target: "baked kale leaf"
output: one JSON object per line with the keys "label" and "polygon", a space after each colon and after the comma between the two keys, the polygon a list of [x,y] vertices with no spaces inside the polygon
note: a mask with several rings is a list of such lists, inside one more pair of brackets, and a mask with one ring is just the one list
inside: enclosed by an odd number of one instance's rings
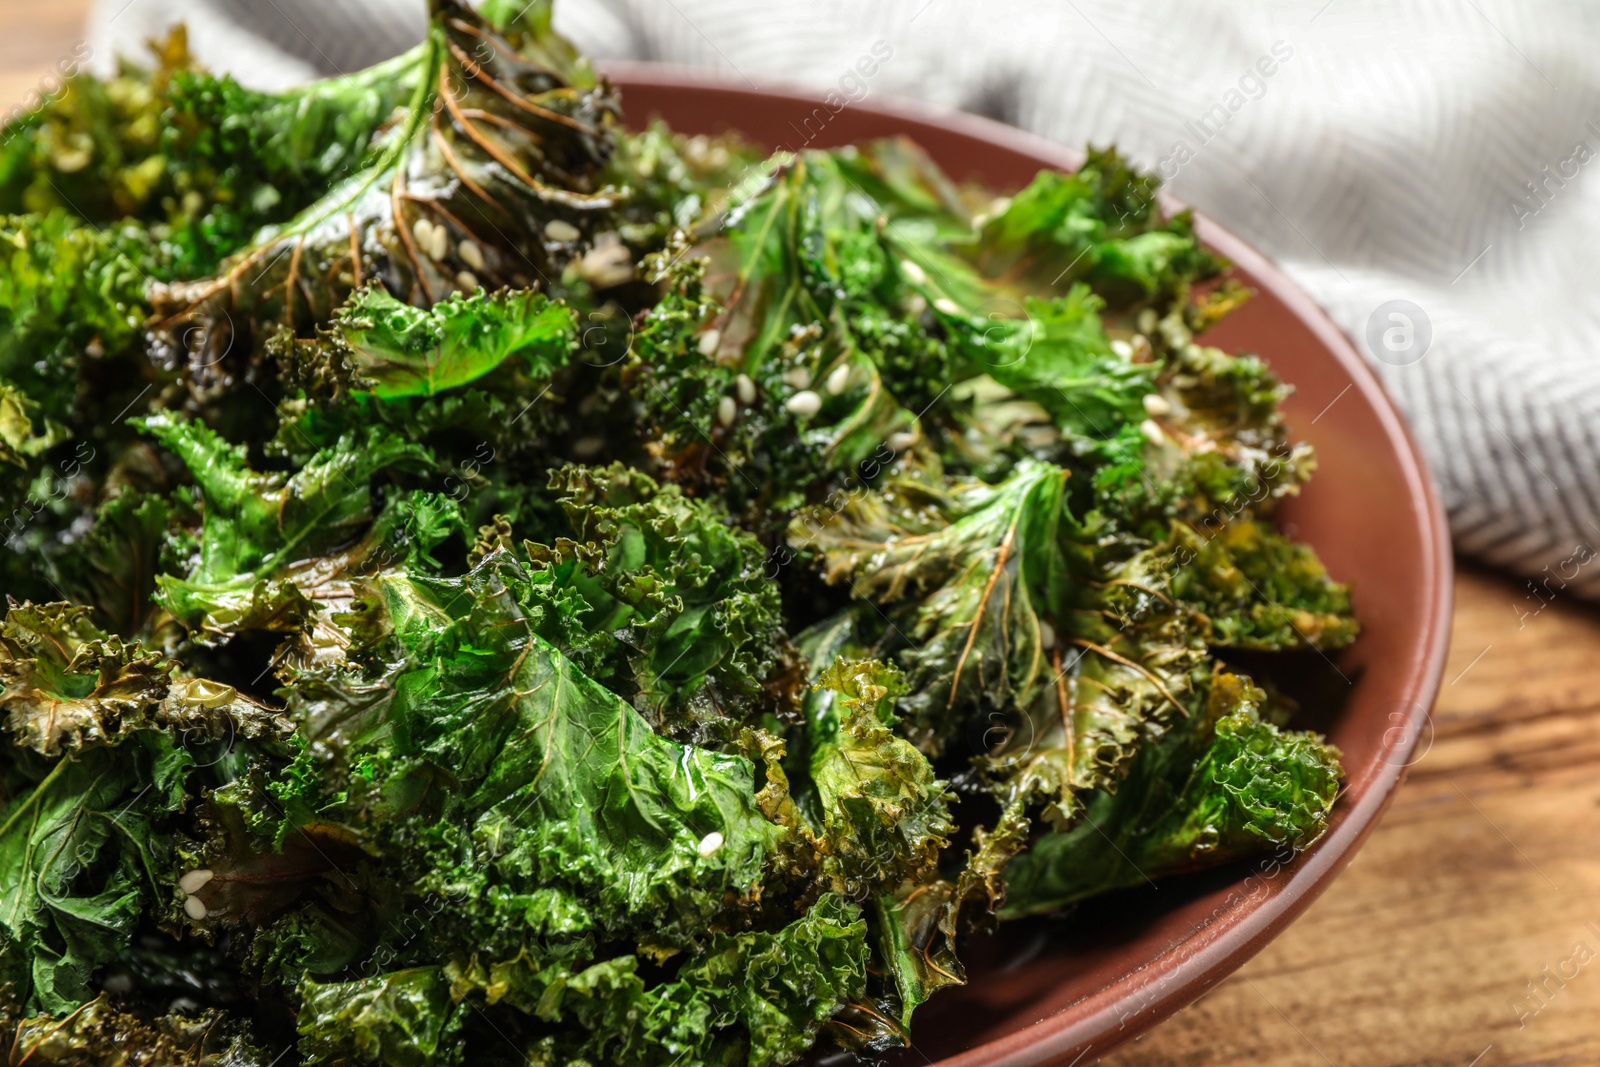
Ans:
{"label": "baked kale leaf", "polygon": [[267,95],[199,69],[179,32],[157,46],[153,68],[74,76],[71,91],[5,129],[0,146],[0,591],[0,1041],[28,1063],[567,1065],[778,1067],[828,1047],[866,1056],[910,1043],[922,1004],[965,980],[968,936],[1164,875],[1315,844],[1339,795],[1339,755],[1267,695],[1284,654],[1333,655],[1357,637],[1349,590],[1273,521],[1315,466],[1280,414],[1287,388],[1260,359],[1206,345],[1204,331],[1247,296],[1142,173],[1108,149],[1005,198],[957,184],[905,139],[763,158],[741,139],[624,128],[615,89],[552,30],[549,2],[432,0],[425,42],[374,69]]}

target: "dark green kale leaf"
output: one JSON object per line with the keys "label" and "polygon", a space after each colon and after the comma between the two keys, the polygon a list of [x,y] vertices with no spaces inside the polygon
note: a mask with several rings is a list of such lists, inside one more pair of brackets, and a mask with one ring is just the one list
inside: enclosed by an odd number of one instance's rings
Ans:
{"label": "dark green kale leaf", "polygon": [[1071,826],[1080,813],[1079,794],[1090,789],[1116,790],[1142,749],[1178,721],[1193,714],[1209,669],[1204,619],[1174,604],[1163,588],[1163,574],[1150,572],[1151,558],[1111,542],[1087,549],[1094,541],[1087,528],[1072,531],[1082,540],[1065,545],[1066,603],[1057,618],[1057,647],[1051,653],[1051,684],[1016,707],[1016,719],[1001,717],[1003,741],[979,762],[1004,810],[1015,813],[1039,807],[1044,820],[1059,827]]}
{"label": "dark green kale leaf", "polygon": [[986,375],[1018,396],[1043,406],[1063,433],[1082,438],[1109,437],[1120,427],[1144,418],[1144,397],[1151,392],[1156,366],[1134,362],[1114,351],[1097,314],[1105,303],[1082,283],[1074,285],[1066,296],[1052,299],[1024,298],[1022,318],[986,317],[979,312],[946,313],[946,324],[968,363],[963,376]]}
{"label": "dark green kale leaf", "polygon": [[352,293],[375,282],[406,303],[428,307],[458,292],[507,287],[548,289],[579,248],[590,217],[617,206],[620,194],[595,187],[610,150],[616,103],[610,89],[549,32],[549,3],[534,4],[499,28],[454,0],[433,0],[429,38],[409,61],[416,69],[415,86],[400,118],[364,164],[291,220],[266,232],[258,242],[231,258],[215,278],[155,287],[154,303],[167,331],[177,337],[192,323],[201,324],[207,347],[189,376],[196,389],[247,363],[281,323],[302,336],[328,321]]}
{"label": "dark green kale leaf", "polygon": [[[195,858],[214,874],[197,893],[207,909],[206,926],[254,928],[252,956],[308,961],[313,946],[358,937],[343,962],[298,971],[330,976],[297,985],[303,1048],[317,1058],[456,1063],[464,1042],[514,1040],[531,1055],[588,1054],[619,1064],[668,1064],[692,1046],[722,1057],[748,1046],[755,1062],[790,1063],[864,981],[865,929],[855,905],[821,894],[801,915],[764,899],[807,888],[792,826],[768,819],[775,782],[760,790],[750,760],[667,740],[638,711],[586,675],[535,631],[538,576],[503,548],[492,548],[464,578],[446,580],[388,569],[370,578],[349,634],[371,652],[306,688],[286,689],[290,712],[319,727],[318,750],[338,754],[336,766],[322,768],[312,751],[216,793],[218,836]],[[345,877],[307,881],[293,856],[307,839],[328,850],[342,834]],[[309,705],[337,686],[382,689],[355,714],[330,721]],[[450,901],[419,937],[383,923],[431,899]],[[370,924],[338,915],[335,892],[373,900],[380,914],[375,941]],[[333,979],[365,958],[381,969],[355,982]],[[680,953],[684,963],[664,982],[653,968]]]}
{"label": "dark green kale leaf", "polygon": [[549,487],[558,497],[569,528],[550,545],[528,544],[526,550],[538,570],[530,589],[544,605],[537,631],[567,652],[592,676],[631,701],[657,731],[682,740],[729,742],[740,727],[758,725],[768,713],[793,718],[795,670],[784,631],[778,587],[765,576],[765,550],[754,537],[732,525],[719,507],[684,495],[678,485],[659,486],[645,474],[617,463],[607,468],[566,467],[554,473]]}
{"label": "dark green kale leaf", "polygon": [[369,742],[375,757],[394,761],[391,776],[374,800],[374,818],[387,819],[411,810],[410,797],[421,800],[435,768],[458,782],[454,794],[433,799],[449,817],[438,829],[439,846],[467,849],[449,861],[465,875],[476,875],[472,855],[486,872],[545,886],[564,886],[590,900],[599,927],[619,932],[639,923],[665,941],[694,939],[724,909],[724,892],[747,897],[758,892],[767,855],[784,834],[757,811],[753,769],[747,760],[678,744],[656,734],[636,710],[589,678],[533,631],[520,604],[532,576],[504,552],[493,554],[462,579],[385,576],[376,580],[397,643],[415,667],[395,677],[396,697],[383,733]]}
{"label": "dark green kale leaf", "polygon": [[440,967],[407,969],[356,982],[321,984],[305,980],[298,991],[301,1003],[299,1023],[300,1046],[310,1064],[374,1063],[404,1067],[430,1067],[435,1064],[462,1062],[459,1050],[452,1054],[464,1019],[452,999],[451,981]]}
{"label": "dark green kale leaf", "polygon": [[174,530],[182,504],[155,493],[127,489],[101,503],[94,513],[93,525],[81,537],[63,545],[48,562],[54,583],[77,603],[90,605],[97,623],[112,632],[127,637],[138,636],[158,612],[151,601],[157,589],[157,576],[172,562],[169,557],[177,536]]}
{"label": "dark green kale leaf", "polygon": [[[942,345],[898,306],[893,260],[878,230],[878,205],[859,193],[845,164],[849,154],[809,153],[781,164],[769,181],[708,226],[692,249],[668,248],[654,276],[667,290],[638,331],[625,381],[642,408],[651,456],[669,480],[713,484],[731,500],[764,507],[793,507],[808,487],[852,471],[891,440],[914,436],[916,398],[931,402],[944,388]],[[898,386],[889,381],[890,366],[917,370]]]}
{"label": "dark green kale leaf", "polygon": [[1064,470],[1031,460],[1019,463],[1009,478],[996,487],[978,482],[931,486],[908,478],[891,482],[880,492],[861,493],[809,530],[803,517],[790,527],[790,544],[820,557],[825,581],[849,585],[852,596],[889,610],[910,647],[901,654],[911,692],[901,703],[909,716],[909,736],[923,751],[937,755],[959,736],[978,711],[1028,705],[1050,677],[1048,655],[1060,591],[1057,536],[1064,512]]}
{"label": "dark green kale leaf", "polygon": [[[877,956],[886,977],[877,1000],[878,1012],[857,1016],[865,1033],[877,1032],[873,1038],[851,1046],[880,1051],[906,1042],[914,1011],[938,991],[967,983],[967,972],[957,953],[960,938],[970,933],[992,931],[1007,893],[1004,871],[1008,862],[1026,847],[1031,823],[1021,809],[1005,809],[993,827],[973,827],[965,861],[954,872],[930,881],[903,884],[896,892],[876,898],[872,915],[877,939]],[[873,1026],[873,1020],[896,1019],[902,1031]]]}
{"label": "dark green kale leaf", "polygon": [[1049,911],[1109,890],[1270,851],[1276,846],[1301,851],[1322,835],[1340,785],[1339,753],[1312,734],[1284,731],[1260,719],[1261,691],[1245,680],[1218,670],[1208,680],[1203,704],[1164,737],[1144,747],[1127,779],[1114,792],[1096,791],[1088,800],[1082,818],[1071,829],[1045,835],[1005,868],[1008,893],[1004,916],[1011,917]]}
{"label": "dark green kale leaf", "polygon": [[1160,366],[1154,394],[1145,401],[1150,418],[1135,431],[1130,427],[1121,440],[1108,442],[1102,453],[1108,461],[1095,478],[1097,508],[1152,539],[1159,539],[1173,517],[1209,532],[1234,519],[1269,518],[1278,500],[1298,492],[1316,466],[1310,445],[1291,441],[1279,406],[1290,391],[1257,356],[1233,355],[1194,343],[1190,330],[1178,313],[1151,324],[1149,335],[1140,335],[1140,345],[1150,345]]}
{"label": "dark green kale leaf", "polygon": [[428,451],[378,426],[345,437],[334,447],[321,450],[293,475],[252,471],[242,446],[231,445],[202,423],[158,413],[139,421],[141,426],[183,461],[198,485],[204,513],[198,560],[186,576],[160,575],[157,602],[205,641],[223,640],[246,628],[299,632],[320,613],[310,594],[330,581],[346,581],[387,552],[406,560],[422,556],[452,531],[461,518],[450,502],[421,492],[392,496],[380,509],[374,489],[375,476],[388,471],[429,471],[432,461]]}
{"label": "dark green kale leaf", "polygon": [[[84,411],[74,407],[81,369],[100,366],[100,358],[123,352],[138,339],[145,316],[144,291],[150,274],[161,270],[166,253],[142,230],[131,226],[96,229],[57,211],[43,216],[13,216],[0,219],[0,375],[52,418],[82,432]],[[95,393],[106,393],[104,382]]]}
{"label": "dark green kale leaf", "polygon": [[187,805],[183,782],[195,760],[165,733],[140,730],[114,749],[102,745],[50,762],[31,760],[7,774],[7,786],[16,789],[0,809],[0,920],[21,952],[31,961],[26,1010],[62,1016],[92,999],[95,972],[123,954],[146,911],[173,908],[168,872],[172,869],[171,819]]}
{"label": "dark green kale leaf", "polygon": [[146,234],[132,227],[99,231],[57,212],[46,216],[0,218],[0,526],[10,551],[0,555],[0,584],[17,596],[57,597],[41,578],[40,553],[81,518],[86,496],[92,496],[90,473],[98,456],[116,454],[132,432],[116,420],[149,389],[138,358],[129,358],[141,335],[143,287],[164,254]]}
{"label": "dark green kale leaf", "polygon": [[314,396],[343,389],[367,393],[380,400],[432,396],[473,383],[514,357],[524,365],[520,369],[532,378],[548,382],[572,352],[576,341],[573,311],[536,292],[507,290],[491,295],[480,290],[469,296],[457,293],[425,310],[400,302],[383,290],[367,288],[351,295],[316,342],[293,342],[280,349],[286,378]]}
{"label": "dark green kale leaf", "polygon": [[836,1013],[861,995],[866,982],[866,926],[858,907],[826,893],[794,920],[772,932],[754,931],[713,936],[703,952],[683,962],[671,980],[651,987],[641,974],[643,962],[632,956],[614,957],[571,973],[549,967],[541,973],[535,960],[524,957],[486,968],[450,969],[454,990],[473,996],[481,989],[488,1005],[502,1004],[558,1026],[554,1034],[528,1037],[525,1062],[550,1067],[577,1062],[613,1063],[626,1067],[669,1067],[680,1062],[778,1067],[801,1059],[825,1028],[836,1034],[843,1024]]}

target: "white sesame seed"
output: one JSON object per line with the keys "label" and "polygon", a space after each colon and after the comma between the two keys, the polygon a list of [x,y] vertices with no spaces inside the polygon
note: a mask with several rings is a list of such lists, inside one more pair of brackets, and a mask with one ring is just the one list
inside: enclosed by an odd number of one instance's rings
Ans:
{"label": "white sesame seed", "polygon": [[891,451],[898,455],[908,451],[916,442],[916,433],[903,431],[891,434],[887,440],[887,444]]}
{"label": "white sesame seed", "polygon": [[482,271],[485,266],[485,259],[479,246],[472,239],[464,239],[458,246],[459,255],[463,262],[474,271]]}
{"label": "white sesame seed", "polygon": [[719,399],[717,413],[717,420],[723,427],[730,427],[735,421],[738,414],[738,407],[733,395],[724,395]]}
{"label": "white sesame seed", "polygon": [[783,381],[794,389],[807,389],[811,383],[811,374],[808,368],[802,367],[797,367],[783,374]]}
{"label": "white sesame seed", "polygon": [[721,848],[724,843],[724,835],[717,831],[711,831],[698,843],[697,850],[700,856],[709,857]]}
{"label": "white sesame seed", "polygon": [[582,235],[580,229],[565,221],[557,218],[548,222],[544,228],[545,235],[552,240],[560,242],[570,242],[578,240]]}
{"label": "white sesame seed", "polygon": [[1147,413],[1155,418],[1168,415],[1172,412],[1171,404],[1161,395],[1154,393],[1148,393],[1143,398],[1143,406]]}
{"label": "white sesame seed", "polygon": [[1055,648],[1057,641],[1057,636],[1053,627],[1047,620],[1040,620],[1040,644],[1042,649],[1047,651]]}
{"label": "white sesame seed", "polygon": [[853,369],[849,363],[844,363],[831,372],[825,383],[829,395],[841,395],[848,387]]}
{"label": "white sesame seed", "polygon": [[697,347],[700,353],[708,357],[714,355],[720,345],[721,337],[720,330],[713,328],[701,334],[697,343]]}
{"label": "white sesame seed", "polygon": [[589,436],[576,440],[572,446],[572,453],[576,458],[585,459],[592,457],[600,453],[605,448],[605,439],[598,436]]}
{"label": "white sesame seed", "polygon": [[815,392],[808,389],[797,393],[786,402],[786,408],[792,413],[801,417],[811,417],[820,412],[822,405],[822,398]]}
{"label": "white sesame seed", "polygon": [[206,918],[208,910],[205,904],[197,897],[192,895],[187,897],[184,903],[185,914],[190,918],[197,921]]}
{"label": "white sesame seed", "polygon": [[924,285],[928,283],[928,277],[921,267],[913,261],[907,259],[901,261],[899,265],[902,274],[909,280],[915,284]]}
{"label": "white sesame seed", "polygon": [[1125,358],[1130,358],[1133,354],[1133,347],[1128,341],[1121,339],[1115,339],[1110,342],[1110,346],[1113,352],[1119,356]]}
{"label": "white sesame seed", "polygon": [[214,876],[214,872],[208,869],[197,869],[184,874],[179,882],[179,888],[186,894],[194,894],[211,881]]}
{"label": "white sesame seed", "polygon": [[416,243],[424,253],[430,254],[433,246],[433,224],[427,218],[419,218],[413,224],[412,233]]}
{"label": "white sesame seed", "polygon": [[1165,436],[1160,426],[1151,419],[1146,419],[1140,425],[1141,432],[1152,444],[1161,445],[1165,440]]}
{"label": "white sesame seed", "polygon": [[938,310],[949,315],[957,315],[961,314],[961,309],[955,302],[947,297],[940,297],[933,302],[933,306]]}
{"label": "white sesame seed", "polygon": [[739,374],[735,380],[735,387],[740,402],[747,405],[755,403],[757,395],[756,385],[747,374]]}
{"label": "white sesame seed", "polygon": [[470,271],[463,270],[456,275],[456,283],[458,287],[467,290],[472,290],[479,287],[479,279]]}

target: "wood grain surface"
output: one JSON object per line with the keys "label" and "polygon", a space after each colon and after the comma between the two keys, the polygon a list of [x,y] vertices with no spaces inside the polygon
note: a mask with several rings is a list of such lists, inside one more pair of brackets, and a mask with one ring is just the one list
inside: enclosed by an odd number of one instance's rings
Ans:
{"label": "wood grain surface", "polygon": [[8,112],[36,89],[50,90],[45,77],[53,72],[58,59],[72,55],[73,46],[83,37],[83,25],[90,0],[0,0],[0,110]]}
{"label": "wood grain surface", "polygon": [[[1544,608],[1522,582],[1465,565],[1457,581],[1453,645],[1430,738],[1386,817],[1348,870],[1301,919],[1233,977],[1145,1037],[1099,1061],[1109,1067],[1218,1067],[1260,1063],[1288,1067],[1521,1067],[1600,1064],[1600,777],[1600,613],[1556,595]],[[20,101],[79,39],[88,0],[0,0],[0,108]]]}

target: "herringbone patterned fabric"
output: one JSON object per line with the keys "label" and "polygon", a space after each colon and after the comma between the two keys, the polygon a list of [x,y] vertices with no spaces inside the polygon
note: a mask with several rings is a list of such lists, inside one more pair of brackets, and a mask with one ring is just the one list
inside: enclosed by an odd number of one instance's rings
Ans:
{"label": "herringbone patterned fabric", "polygon": [[[717,68],[757,85],[777,81],[836,87],[874,42],[885,41],[894,55],[851,94],[898,94],[981,112],[1071,144],[1112,143],[1173,177],[1169,188],[1278,260],[1373,355],[1434,464],[1460,550],[1582,594],[1600,594],[1600,470],[1600,303],[1594,285],[1600,229],[1600,70],[1600,6],[1553,0],[1329,0],[1196,3],[1192,0],[761,0],[561,0],[556,22],[597,56],[671,61]],[[101,55],[186,17],[201,56],[255,84],[277,85],[382,59],[421,34],[423,0],[104,0],[96,31]]]}

